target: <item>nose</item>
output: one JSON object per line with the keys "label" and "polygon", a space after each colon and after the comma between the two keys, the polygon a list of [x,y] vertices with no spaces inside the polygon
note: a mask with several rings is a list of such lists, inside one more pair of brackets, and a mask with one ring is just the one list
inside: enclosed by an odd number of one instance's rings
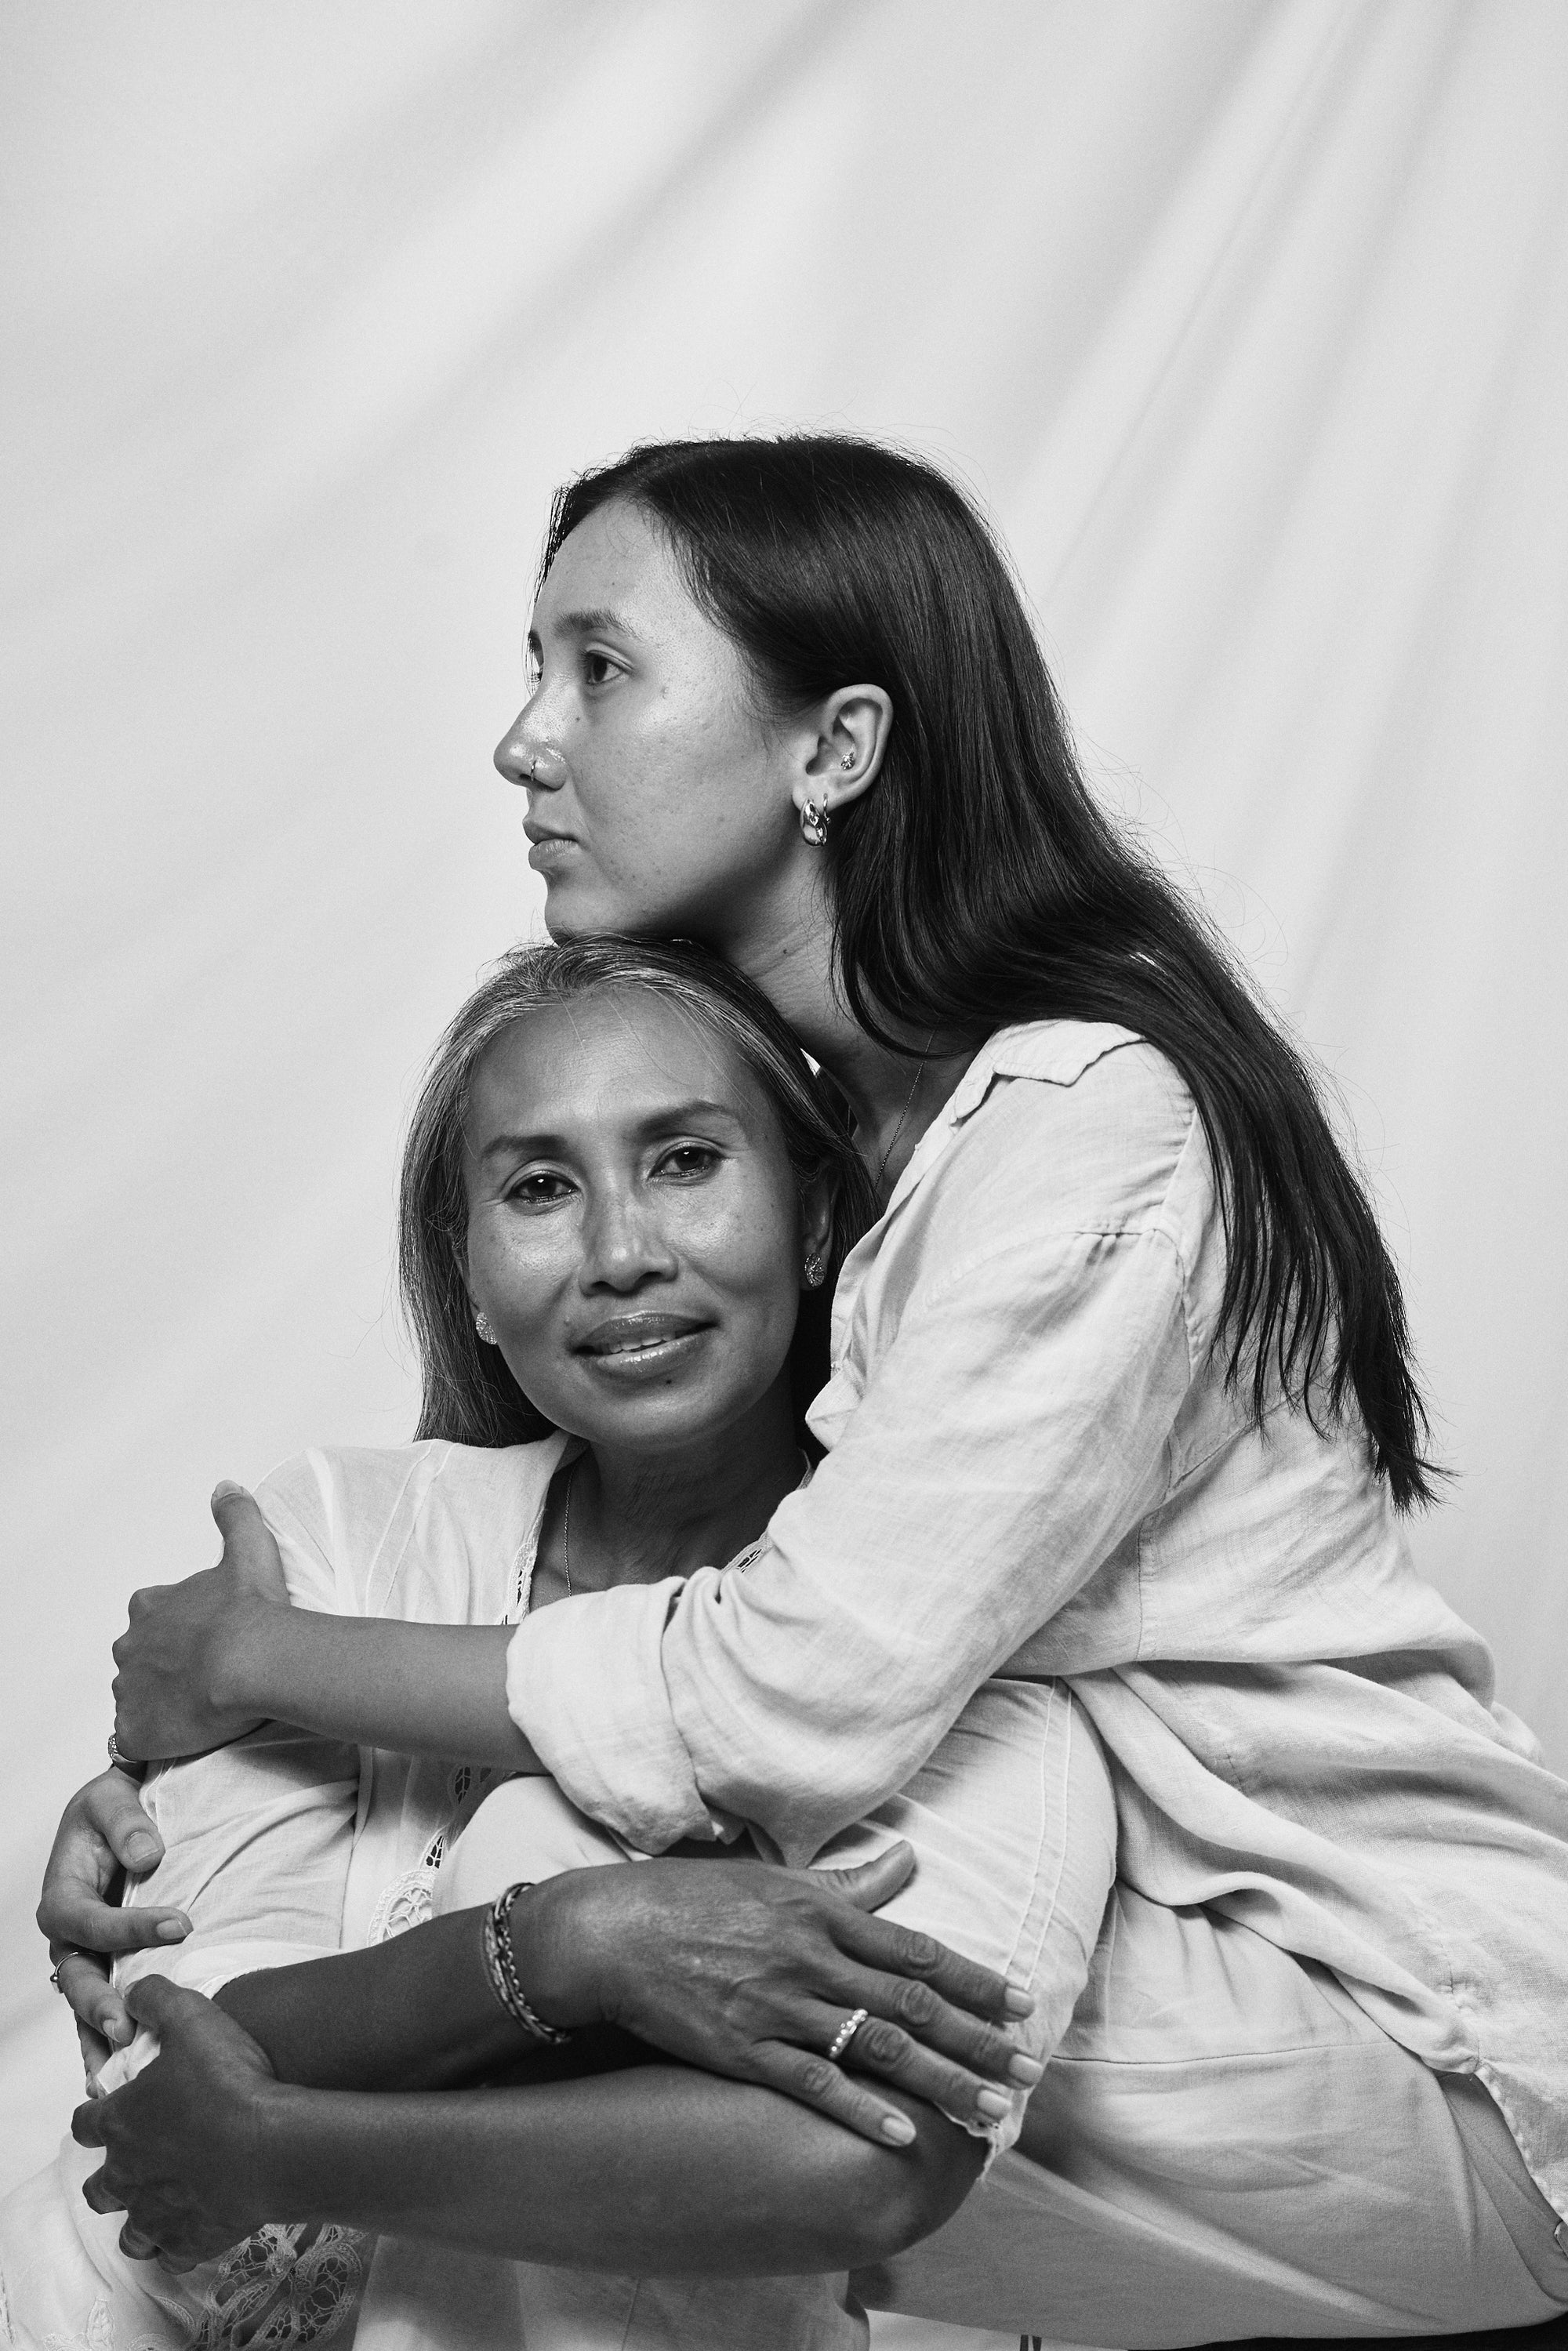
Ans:
{"label": "nose", "polygon": [[632,1188],[618,1186],[611,1193],[594,1198],[583,1228],[580,1282],[585,1290],[606,1290],[620,1295],[635,1291],[645,1283],[674,1280],[679,1263],[646,1204]]}
{"label": "nose", "polygon": [[525,788],[549,789],[557,789],[566,778],[566,764],[559,751],[543,737],[533,716],[534,705],[526,705],[496,748],[493,764],[507,781]]}

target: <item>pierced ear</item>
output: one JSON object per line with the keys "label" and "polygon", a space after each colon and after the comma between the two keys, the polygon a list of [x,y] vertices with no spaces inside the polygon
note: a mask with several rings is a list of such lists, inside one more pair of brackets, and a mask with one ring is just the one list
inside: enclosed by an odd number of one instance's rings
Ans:
{"label": "pierced ear", "polygon": [[801,1199],[801,1251],[807,1287],[818,1286],[810,1278],[810,1270],[813,1262],[824,1266],[830,1254],[833,1235],[833,1193],[826,1179],[819,1179],[803,1193]]}
{"label": "pierced ear", "polygon": [[802,812],[810,800],[830,819],[863,795],[874,783],[881,770],[894,717],[891,698],[882,687],[862,684],[838,689],[819,710],[815,745],[791,790],[795,807]]}

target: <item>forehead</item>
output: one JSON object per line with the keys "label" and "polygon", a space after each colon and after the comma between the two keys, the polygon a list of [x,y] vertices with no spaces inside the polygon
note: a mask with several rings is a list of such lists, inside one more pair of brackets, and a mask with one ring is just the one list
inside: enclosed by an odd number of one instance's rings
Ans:
{"label": "forehead", "polygon": [[686,1008],[643,988],[625,986],[563,1004],[548,1004],[517,1018],[482,1053],[471,1079],[465,1128],[470,1149],[482,1150],[487,1136],[512,1130],[585,1137],[591,1133],[629,1131],[685,1104],[705,1101],[728,1113],[744,1133],[758,1141],[778,1136],[778,1121],[768,1094],[733,1047]]}
{"label": "forehead", "polygon": [[612,500],[580,523],[561,544],[536,602],[533,625],[539,632],[601,615],[622,617],[634,632],[654,637],[690,632],[723,637],[693,597],[665,531],[639,507],[625,500]]}

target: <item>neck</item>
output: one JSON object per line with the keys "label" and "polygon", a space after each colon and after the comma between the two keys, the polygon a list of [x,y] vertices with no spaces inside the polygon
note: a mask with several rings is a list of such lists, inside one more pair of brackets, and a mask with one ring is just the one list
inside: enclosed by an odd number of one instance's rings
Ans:
{"label": "neck", "polygon": [[912,1053],[895,1052],[868,1038],[843,1004],[836,980],[831,914],[819,861],[815,870],[798,875],[763,921],[748,926],[745,935],[726,940],[722,950],[769,998],[808,1053],[830,1072],[848,1101],[855,1120],[857,1142],[884,1205],[924,1132],[948,1099],[975,1055],[973,1050],[932,1052],[934,1035],[889,1024]]}
{"label": "neck", "polygon": [[591,1445],[571,1473],[570,1544],[574,1590],[581,1591],[688,1573],[703,1564],[720,1565],[760,1536],[779,1502],[800,1483],[802,1464],[794,1427],[787,1369],[764,1397],[738,1420],[693,1443],[645,1453],[598,1443]]}

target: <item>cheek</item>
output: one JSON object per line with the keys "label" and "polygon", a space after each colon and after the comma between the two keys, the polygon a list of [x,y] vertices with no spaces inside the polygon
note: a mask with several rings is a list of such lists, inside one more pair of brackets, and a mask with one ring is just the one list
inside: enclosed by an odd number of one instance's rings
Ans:
{"label": "cheek", "polygon": [[559,1294],[569,1253],[549,1246],[549,1238],[536,1227],[512,1230],[504,1220],[479,1216],[472,1221],[468,1239],[468,1278],[475,1301],[507,1338],[508,1354],[538,1345],[549,1329],[552,1304]]}
{"label": "cheek", "polygon": [[725,1235],[718,1262],[709,1261],[708,1278],[727,1295],[737,1330],[745,1332],[750,1349],[786,1352],[799,1309],[799,1215],[792,1198],[744,1205]]}

